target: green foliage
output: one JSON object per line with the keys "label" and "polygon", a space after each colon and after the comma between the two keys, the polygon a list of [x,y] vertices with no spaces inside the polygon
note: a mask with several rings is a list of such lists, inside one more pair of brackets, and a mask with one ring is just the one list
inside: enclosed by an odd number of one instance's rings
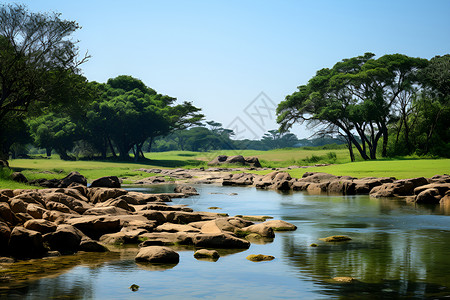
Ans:
{"label": "green foliage", "polygon": [[289,129],[293,124],[306,122],[311,128],[317,128],[317,135],[333,134],[343,137],[347,142],[350,155],[353,161],[353,147],[355,147],[364,159],[376,159],[380,142],[382,142],[381,155],[386,156],[389,137],[389,127],[392,117],[396,115],[395,104],[400,102],[405,94],[413,92],[415,87],[420,83],[418,75],[419,71],[427,66],[428,61],[424,59],[414,58],[399,54],[386,55],[374,60],[373,53],[367,53],[362,56],[342,60],[334,65],[332,69],[320,69],[307,85],[300,86],[297,92],[287,96],[285,100],[280,103],[277,109],[278,119],[282,131]]}

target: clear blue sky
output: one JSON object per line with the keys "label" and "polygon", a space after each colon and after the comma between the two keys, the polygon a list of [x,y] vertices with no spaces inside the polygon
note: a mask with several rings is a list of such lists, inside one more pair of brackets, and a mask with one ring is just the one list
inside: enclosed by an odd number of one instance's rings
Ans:
{"label": "clear blue sky", "polygon": [[[261,99],[251,102],[262,92],[277,104],[311,78],[319,68],[332,66],[339,60],[371,52],[378,56],[394,53],[400,53],[415,57],[430,58],[434,56],[450,53],[450,0],[352,1],[263,1],[259,0],[249,1],[146,1],[82,0],[72,1],[50,0],[28,0],[19,2],[27,5],[31,11],[54,11],[62,13],[63,18],[77,21],[83,28],[74,36],[81,41],[79,45],[82,52],[88,50],[92,57],[82,68],[85,76],[92,81],[105,82],[109,78],[124,74],[139,78],[147,85],[161,93],[176,97],[181,101],[191,101],[197,106],[202,108],[208,119],[220,122],[226,127],[238,119],[258,135],[277,126],[272,115],[270,119],[259,110],[259,116],[250,110],[268,106],[268,100],[261,106]],[[303,128],[297,127],[292,131],[300,137],[306,137],[310,134]]]}

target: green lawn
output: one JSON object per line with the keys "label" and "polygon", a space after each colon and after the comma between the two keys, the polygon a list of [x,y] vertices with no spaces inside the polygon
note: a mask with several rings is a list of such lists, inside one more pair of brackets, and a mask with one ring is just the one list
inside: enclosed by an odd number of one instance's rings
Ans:
{"label": "green lawn", "polygon": [[[124,183],[130,183],[134,180],[153,175],[136,170],[140,168],[191,168],[206,167],[208,161],[221,154],[230,155],[257,156],[264,167],[285,167],[293,165],[314,165],[315,163],[334,162],[335,164],[328,166],[303,169],[296,169],[289,171],[292,177],[301,177],[304,173],[309,171],[330,173],[336,175],[348,175],[356,177],[394,177],[398,178],[429,177],[438,174],[450,173],[450,159],[405,159],[349,162],[347,150],[315,150],[293,149],[280,149],[282,150],[262,151],[247,150],[237,151],[226,150],[206,153],[202,152],[176,151],[153,153],[146,153],[147,160],[138,163],[128,162],[98,161],[64,161],[55,156],[50,159],[39,158],[33,159],[17,159],[9,161],[11,167],[15,171],[21,171],[30,180],[40,178],[62,178],[72,171],[78,171],[90,181],[103,176],[117,176],[125,179]],[[24,188],[24,185],[5,180],[0,178],[0,188]],[[255,171],[255,173],[265,174],[271,171]],[[330,152],[335,153],[335,158],[330,159]]]}

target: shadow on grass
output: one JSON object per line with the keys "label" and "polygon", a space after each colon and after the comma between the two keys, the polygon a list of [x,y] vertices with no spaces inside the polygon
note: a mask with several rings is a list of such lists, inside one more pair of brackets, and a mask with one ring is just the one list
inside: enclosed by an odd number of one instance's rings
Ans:
{"label": "shadow on grass", "polygon": [[[91,160],[97,162],[101,162],[112,163],[110,162],[119,163],[123,163],[141,165],[146,165],[156,167],[170,168],[193,167],[199,167],[204,166],[207,162],[192,159],[188,160],[184,159],[176,160],[152,159],[142,158],[137,161],[131,158],[128,160],[123,160],[111,158],[109,159],[97,159]],[[87,159],[80,159],[80,161],[90,161]],[[187,154],[182,156],[192,156]]]}

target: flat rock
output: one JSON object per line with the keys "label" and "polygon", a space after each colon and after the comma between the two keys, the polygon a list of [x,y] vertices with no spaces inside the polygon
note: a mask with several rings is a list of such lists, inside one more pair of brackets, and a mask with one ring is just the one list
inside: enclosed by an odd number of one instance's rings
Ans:
{"label": "flat rock", "polygon": [[179,262],[179,254],[170,248],[161,246],[148,246],[140,249],[139,252],[135,258],[135,261],[139,262],[160,263],[171,264],[175,264]]}
{"label": "flat rock", "polygon": [[320,240],[327,242],[340,242],[352,240],[350,237],[342,235],[334,235],[336,236],[331,236],[324,238],[320,238]]}
{"label": "flat rock", "polygon": [[270,261],[274,259],[275,259],[275,257],[270,255],[256,254],[251,254],[246,257],[246,259],[255,262],[266,261]]}
{"label": "flat rock", "polygon": [[285,221],[279,220],[270,220],[263,223],[263,224],[271,228],[275,231],[293,231],[297,229],[297,227],[293,224],[289,223]]}
{"label": "flat rock", "polygon": [[250,242],[236,237],[229,234],[225,234],[221,233],[222,234],[198,234],[194,236],[193,241],[196,247],[214,248],[231,249],[248,249],[250,246]]}
{"label": "flat rock", "polygon": [[194,253],[194,257],[197,259],[202,258],[210,258],[214,260],[216,260],[220,257],[219,253],[216,250],[200,249]]}

